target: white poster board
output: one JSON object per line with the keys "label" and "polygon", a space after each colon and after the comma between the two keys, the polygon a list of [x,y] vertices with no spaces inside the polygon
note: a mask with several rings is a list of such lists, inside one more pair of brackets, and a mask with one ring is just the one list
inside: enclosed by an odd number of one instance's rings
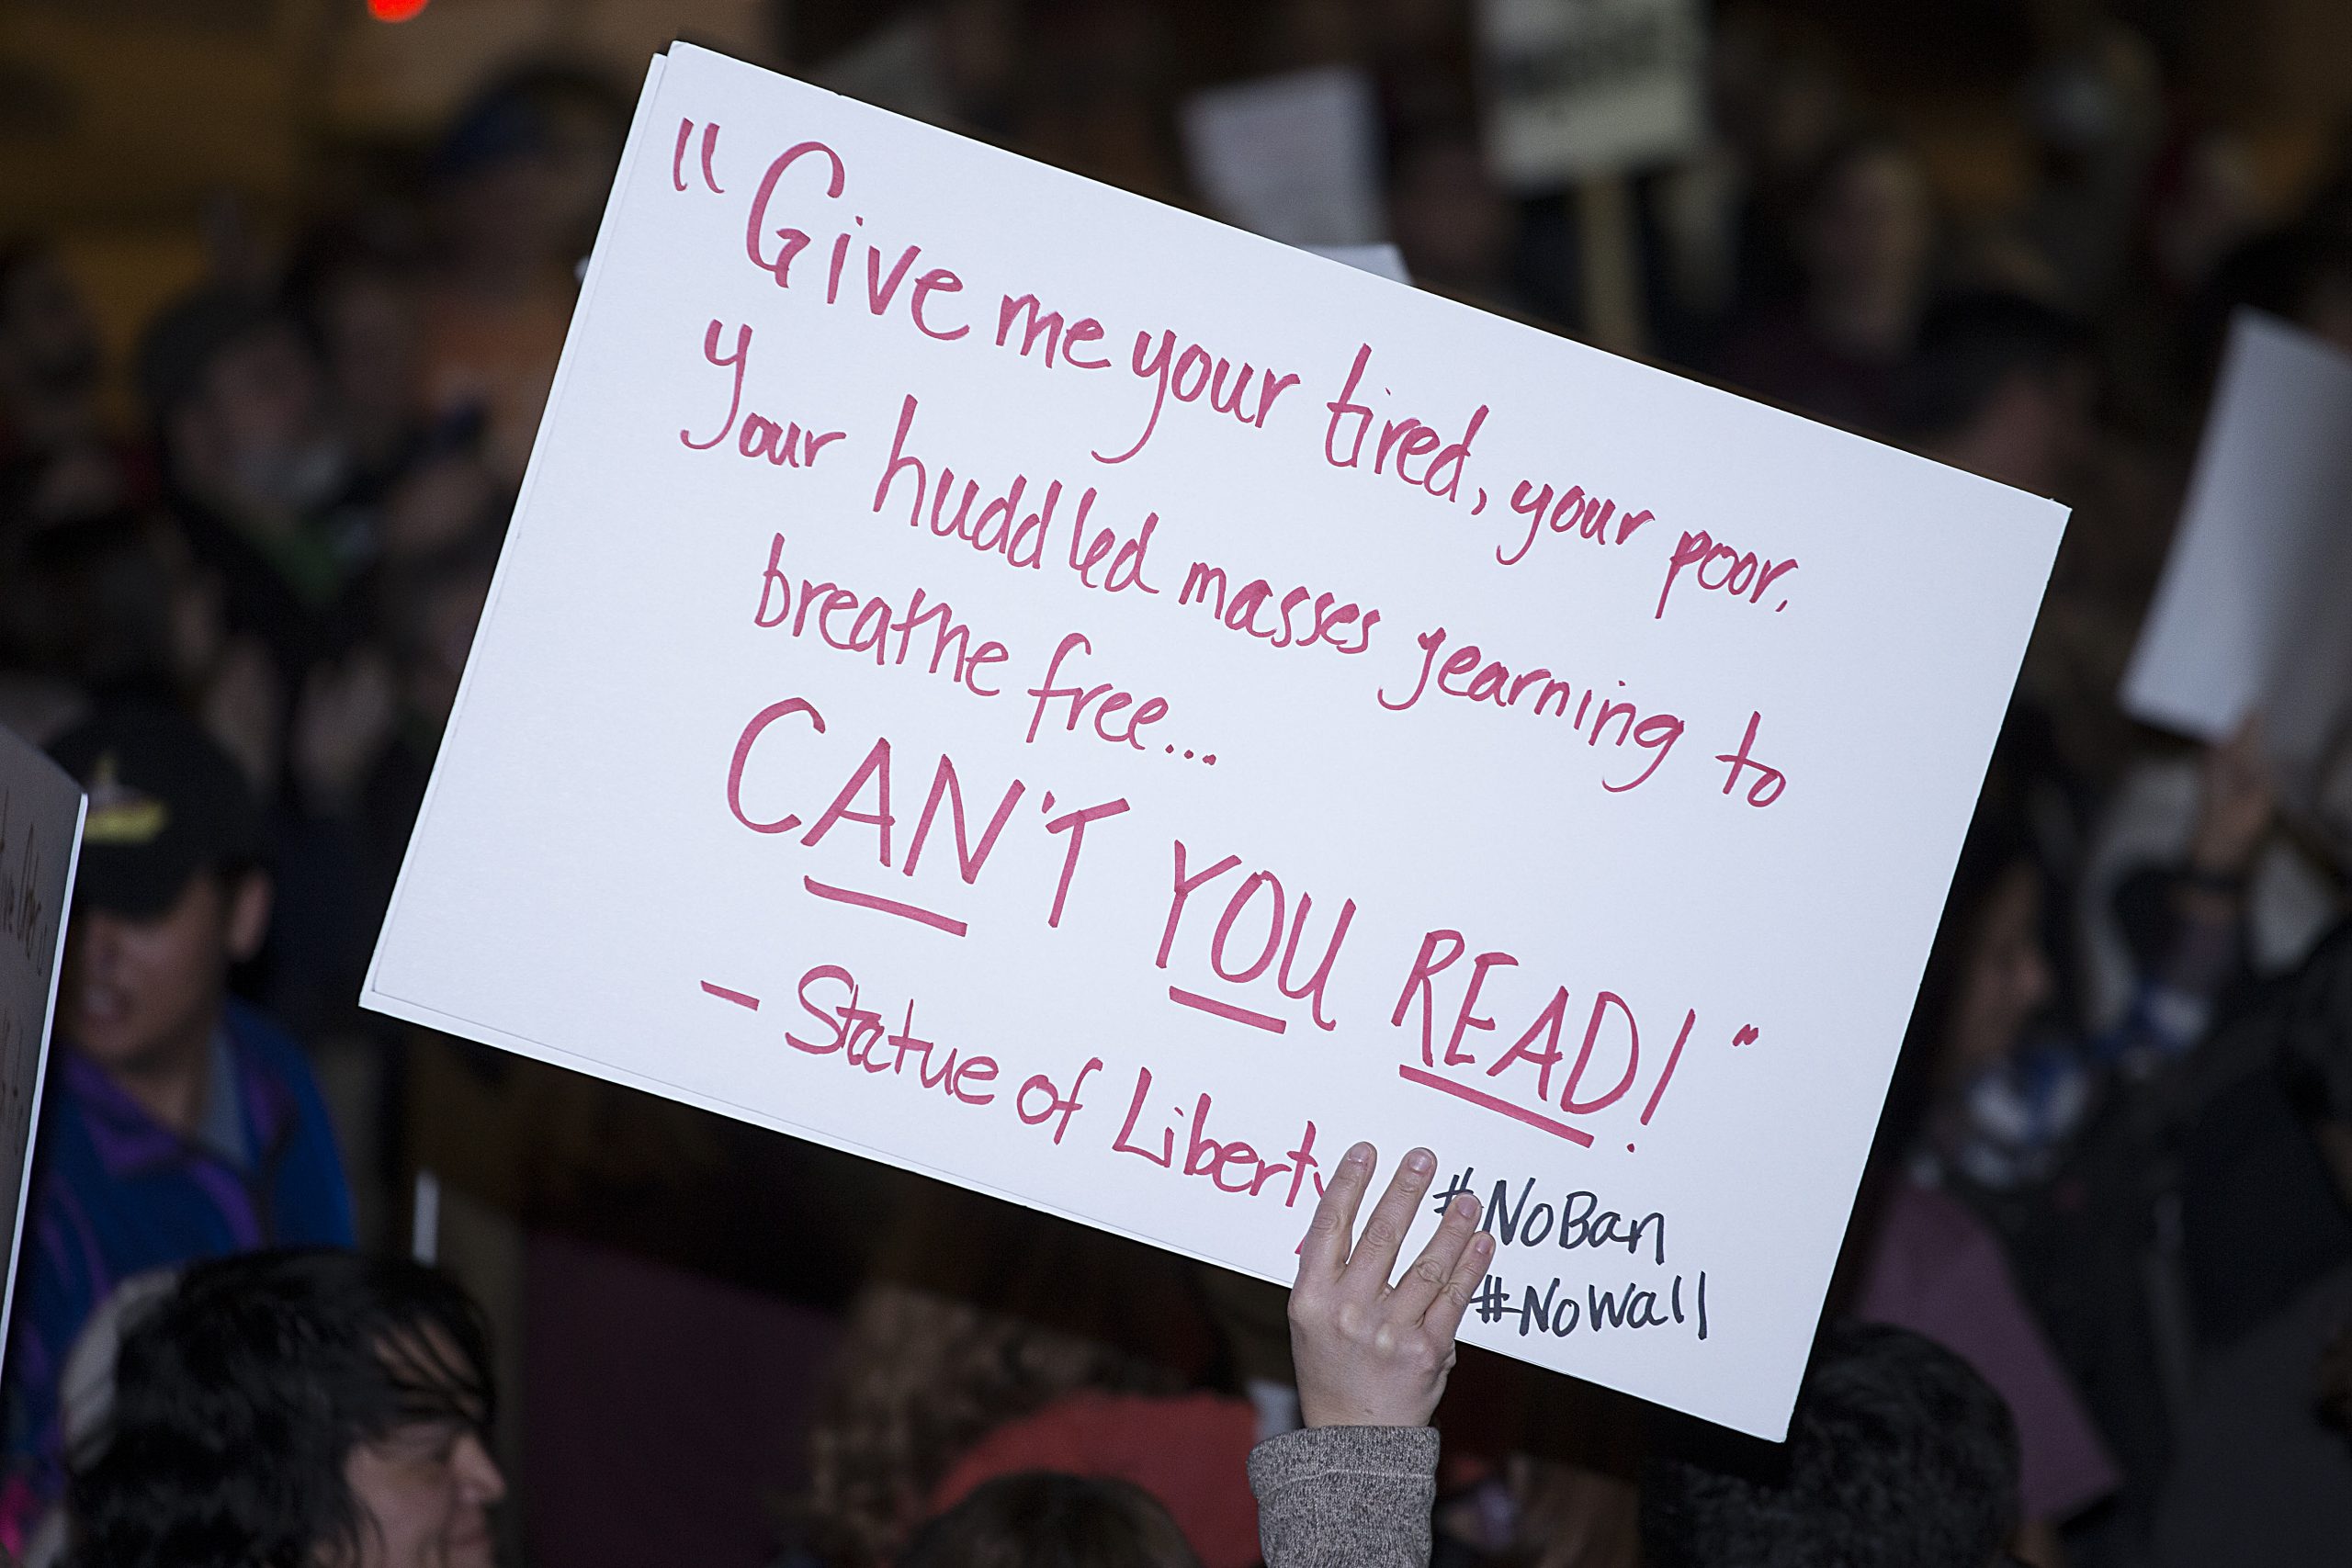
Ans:
{"label": "white poster board", "polygon": [[1267,237],[1298,245],[1369,246],[1385,240],[1387,231],[1380,155],[1380,125],[1375,91],[1368,73],[1354,67],[1328,66],[1203,91],[1187,100],[1179,115],[1189,171],[1216,217]]}
{"label": "white poster board", "polygon": [[368,1005],[1286,1282],[1321,1176],[1354,1139],[1436,1150],[1446,1187],[1504,1196],[1494,1269],[1464,1331],[1476,1342],[1770,1437],[1781,1433],[1928,946],[2064,521],[2051,503],[681,45],[651,74],[454,716],[366,986]]}
{"label": "white poster board", "polygon": [[5,728],[0,728],[0,1193],[10,1216],[6,1294],[0,1294],[0,1351],[6,1342],[50,1038],[85,804],[79,785],[38,750]]}
{"label": "white poster board", "polygon": [[2284,321],[2243,310],[2234,320],[2180,523],[2121,692],[2125,710],[2147,722],[2209,741],[2222,739],[2253,710],[2262,709],[2267,739],[2293,784],[2305,781],[2352,721],[2352,355]]}
{"label": "white poster board", "polygon": [[1695,150],[1704,131],[1704,29],[1698,0],[1479,0],[1476,15],[1487,97],[1487,152],[1499,180],[1521,189],[1553,188],[1592,176],[1625,173],[1680,157]]}

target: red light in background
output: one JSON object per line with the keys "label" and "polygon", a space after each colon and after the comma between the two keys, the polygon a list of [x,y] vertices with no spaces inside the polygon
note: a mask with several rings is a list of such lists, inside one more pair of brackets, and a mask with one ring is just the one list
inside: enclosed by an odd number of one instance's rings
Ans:
{"label": "red light in background", "polygon": [[368,12],[378,20],[390,23],[404,22],[411,19],[424,10],[431,0],[368,0]]}

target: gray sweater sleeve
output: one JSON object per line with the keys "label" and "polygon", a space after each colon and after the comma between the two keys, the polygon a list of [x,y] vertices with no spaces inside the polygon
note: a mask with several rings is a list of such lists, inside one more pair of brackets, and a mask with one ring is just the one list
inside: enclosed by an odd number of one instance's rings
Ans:
{"label": "gray sweater sleeve", "polygon": [[1259,1503],[1261,1540],[1267,1568],[1428,1568],[1431,1547],[1431,1513],[1435,1498],[1439,1435],[1433,1427],[1330,1427],[1289,1432],[1260,1443],[1249,1456],[1249,1480]]}

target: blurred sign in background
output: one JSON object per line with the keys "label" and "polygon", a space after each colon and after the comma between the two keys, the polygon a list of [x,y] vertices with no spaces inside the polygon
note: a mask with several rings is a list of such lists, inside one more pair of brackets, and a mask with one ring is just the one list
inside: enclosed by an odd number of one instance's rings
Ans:
{"label": "blurred sign in background", "polygon": [[1698,146],[1704,130],[1704,33],[1701,0],[1480,0],[1482,53],[1489,80],[1488,127],[1490,154],[1498,175],[1513,188],[1544,189],[1582,177],[1626,172],[1687,155]]}

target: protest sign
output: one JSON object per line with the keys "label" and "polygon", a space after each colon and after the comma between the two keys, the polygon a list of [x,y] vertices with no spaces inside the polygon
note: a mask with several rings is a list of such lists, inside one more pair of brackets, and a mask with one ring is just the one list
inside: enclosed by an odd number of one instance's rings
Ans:
{"label": "protest sign", "polygon": [[1361,69],[1333,65],[1204,91],[1188,99],[1180,114],[1188,165],[1216,217],[1271,238],[1299,244],[1363,247],[1385,240],[1386,229],[1379,159],[1380,130],[1374,84]]}
{"label": "protest sign", "polygon": [[2137,718],[2206,740],[2220,740],[2256,708],[2290,786],[2306,784],[2352,719],[2352,615],[2345,612],[2352,579],[2352,356],[2291,325],[2247,310],[2235,317],[2180,523],[2122,689],[2123,706]]}
{"label": "protest sign", "polygon": [[0,1179],[11,1221],[6,1293],[0,1295],[0,1348],[6,1346],[58,977],[85,802],[78,785],[35,748],[0,727]]}
{"label": "protest sign", "polygon": [[1498,1253],[1464,1332],[1475,1342],[1771,1437],[1782,1430],[1944,891],[2064,521],[2051,503],[681,45],[650,77],[455,713],[368,979],[368,1005],[1284,1281],[1323,1176],[1354,1139],[1438,1153],[1443,1189],[1489,1199]]}
{"label": "protest sign", "polygon": [[1487,153],[1499,179],[1521,189],[1554,188],[1597,175],[1619,174],[1679,157],[1694,149],[1703,130],[1703,29],[1697,0],[1480,0],[1476,17],[1487,81]]}

